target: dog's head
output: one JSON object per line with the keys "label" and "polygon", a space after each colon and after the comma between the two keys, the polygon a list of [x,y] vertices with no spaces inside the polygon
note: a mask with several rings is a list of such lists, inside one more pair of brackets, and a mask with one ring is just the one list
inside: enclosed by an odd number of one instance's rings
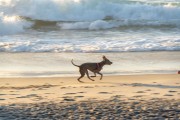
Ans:
{"label": "dog's head", "polygon": [[111,65],[113,63],[111,61],[104,56],[103,55],[103,60],[104,60],[106,65]]}

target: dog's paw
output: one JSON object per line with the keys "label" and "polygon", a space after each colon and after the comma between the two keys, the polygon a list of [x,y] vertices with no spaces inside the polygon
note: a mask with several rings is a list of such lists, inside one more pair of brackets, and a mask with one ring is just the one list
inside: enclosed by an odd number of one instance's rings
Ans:
{"label": "dog's paw", "polygon": [[81,83],[85,83],[83,81],[77,80]]}
{"label": "dog's paw", "polygon": [[95,76],[89,76],[92,77],[97,77]]}

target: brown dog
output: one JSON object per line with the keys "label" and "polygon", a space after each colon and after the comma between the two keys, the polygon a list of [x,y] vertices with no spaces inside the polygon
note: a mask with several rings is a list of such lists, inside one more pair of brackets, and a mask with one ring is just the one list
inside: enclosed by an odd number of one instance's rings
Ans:
{"label": "brown dog", "polygon": [[110,65],[113,63],[104,56],[103,57],[103,61],[102,61],[98,63],[85,63],[81,65],[80,66],[73,63],[73,60],[71,61],[73,65],[79,67],[79,71],[81,75],[77,80],[80,82],[83,82],[79,80],[83,77],[84,77],[85,73],[89,79],[93,81],[94,81],[94,80],[90,78],[88,71],[88,70],[94,73],[94,76],[90,76],[92,77],[96,77],[96,73],[101,75],[100,81],[101,80],[103,76],[102,72],[101,74],[100,72],[102,69],[104,65]]}

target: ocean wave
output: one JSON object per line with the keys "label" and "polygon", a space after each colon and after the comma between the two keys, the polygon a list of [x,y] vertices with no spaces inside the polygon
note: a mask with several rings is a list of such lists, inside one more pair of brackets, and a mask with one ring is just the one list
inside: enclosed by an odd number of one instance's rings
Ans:
{"label": "ocean wave", "polygon": [[145,28],[143,27],[150,28],[156,28],[154,29],[160,28],[158,29],[165,28],[180,28],[180,20],[164,21],[155,21],[137,20],[107,20],[109,21],[103,20],[95,20],[97,21],[87,22],[60,22],[56,24],[56,25],[60,27],[60,29],[73,30],[79,30],[83,29],[90,30],[102,30],[107,29],[118,28],[120,31],[121,27],[122,29],[127,28],[127,29],[140,28]]}
{"label": "ocean wave", "polygon": [[85,29],[94,30],[114,28],[125,26],[168,26],[179,27],[180,22],[180,3],[176,2],[176,0],[172,2],[150,2],[144,1],[135,0],[137,1],[117,0],[5,0],[0,0],[0,26],[2,26],[0,29],[0,35],[16,33],[23,32],[27,28],[38,28],[44,26],[52,26],[56,27],[60,26],[60,29]]}
{"label": "ocean wave", "polygon": [[137,20],[141,19],[146,20],[165,20],[180,19],[180,6],[175,4],[167,3],[152,4],[144,2],[144,3],[138,1],[133,3],[129,2],[120,0],[11,0],[3,1],[5,0],[0,0],[0,5],[1,9],[0,10],[6,15],[14,14],[18,16],[28,17],[32,19],[38,20],[49,21],[90,21],[101,20],[107,18],[111,18],[119,20],[126,19],[130,19]]}
{"label": "ocean wave", "polygon": [[9,34],[13,34],[17,33],[22,32],[27,28],[31,27],[32,25],[32,23],[27,21],[25,21],[21,19],[17,16],[6,16],[2,13],[0,13],[0,35]]}
{"label": "ocean wave", "polygon": [[80,22],[66,23],[59,23],[56,25],[60,26],[61,29],[86,29],[93,30],[108,29],[118,27],[118,24],[116,22],[112,22],[101,20],[95,20],[97,21],[89,22]]}

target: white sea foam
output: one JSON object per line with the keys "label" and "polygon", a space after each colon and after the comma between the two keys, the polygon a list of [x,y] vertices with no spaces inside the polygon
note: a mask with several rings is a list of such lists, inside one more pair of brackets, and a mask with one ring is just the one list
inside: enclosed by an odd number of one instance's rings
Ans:
{"label": "white sea foam", "polygon": [[104,29],[113,28],[114,26],[115,25],[111,24],[108,22],[102,20],[99,20],[92,22],[89,27],[90,30],[95,30]]}
{"label": "white sea foam", "polygon": [[[126,40],[121,40],[126,38],[127,35],[124,35],[126,37],[121,36],[118,37],[120,38],[112,38],[114,37],[110,38],[116,40],[110,40],[105,37],[107,36],[101,37],[99,36],[101,40],[90,38],[82,41],[80,40],[72,40],[71,43],[64,41],[68,41],[69,40],[57,41],[51,39],[47,40],[39,40],[32,42],[29,38],[29,41],[18,41],[4,42],[0,42],[0,52],[92,52],[96,53],[111,52],[119,52],[136,51],[134,52],[141,51],[179,51],[180,49],[180,40],[178,36],[173,38],[162,38],[158,36],[151,40],[151,38],[147,39],[139,38],[133,38],[134,36],[133,37]],[[46,41],[48,42],[43,42]]]}
{"label": "white sea foam", "polygon": [[128,27],[126,28],[141,27],[147,27],[151,28],[156,27],[160,28],[167,27],[180,28],[180,20],[164,21],[153,21],[137,20],[108,20],[110,21],[102,20],[94,20],[96,21],[88,22],[63,22],[57,23],[57,26],[61,27],[59,28],[61,29],[72,30],[79,30],[83,29],[92,30],[99,30],[115,28]]}
{"label": "white sea foam", "polygon": [[19,32],[23,32],[25,28],[27,28],[31,26],[32,24],[29,22],[21,20],[18,16],[6,16],[2,13],[0,13],[0,35],[9,34],[14,34]]}
{"label": "white sea foam", "polygon": [[84,29],[95,30],[99,30],[112,28],[119,27],[120,24],[117,22],[112,21],[96,20],[97,21],[89,22],[81,22],[65,23],[58,23],[58,26],[62,27],[60,28],[63,29]]}

